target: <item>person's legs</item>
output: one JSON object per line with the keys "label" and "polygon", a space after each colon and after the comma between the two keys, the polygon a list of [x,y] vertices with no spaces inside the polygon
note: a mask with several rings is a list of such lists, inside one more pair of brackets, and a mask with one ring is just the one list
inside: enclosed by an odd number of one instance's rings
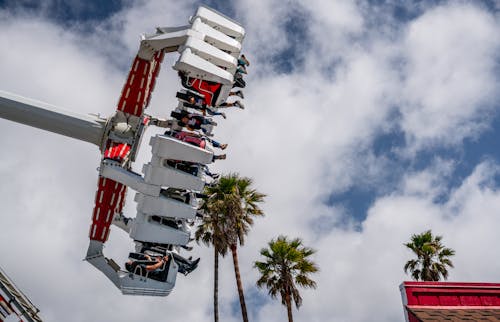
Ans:
{"label": "person's legs", "polygon": [[200,260],[200,258],[196,259],[197,260],[192,261],[183,257],[176,253],[172,252],[171,254],[176,263],[180,265],[181,264],[182,264],[186,267],[185,268],[193,269],[196,268],[197,265]]}
{"label": "person's legs", "polygon": [[212,143],[213,147],[218,148],[220,148],[221,144],[218,142],[214,140],[209,139],[210,142]]}
{"label": "person's legs", "polygon": [[201,124],[204,125],[212,125],[216,126],[218,124],[211,119],[209,118],[201,118],[200,121],[201,119]]}
{"label": "person's legs", "polygon": [[231,103],[229,102],[225,102],[218,106],[224,108],[236,106],[242,109],[244,109],[244,105],[241,101],[237,100],[237,101]]}
{"label": "person's legs", "polygon": [[222,154],[224,155],[214,155],[213,157],[213,161],[218,160],[225,160],[226,158],[226,154]]}
{"label": "person's legs", "polygon": [[240,77],[235,77],[235,82],[234,80],[233,89],[234,87],[245,88],[246,84],[246,83],[241,76],[242,75],[237,73],[235,76],[238,75],[240,75]]}
{"label": "person's legs", "polygon": [[242,109],[244,109],[244,104],[240,101],[239,100],[234,102],[234,106],[236,106]]}
{"label": "person's legs", "polygon": [[204,171],[205,174],[213,178],[213,179],[217,179],[219,176],[219,174],[217,174],[211,173],[208,167],[209,166],[204,165],[203,167]]}
{"label": "person's legs", "polygon": [[244,54],[242,54],[238,60],[238,65],[243,66],[249,66],[250,64],[250,63],[247,58],[246,58]]}
{"label": "person's legs", "polygon": [[221,116],[225,119],[226,119],[226,114],[222,112],[214,111],[212,110],[207,108],[206,110],[209,115],[214,116],[220,115]]}
{"label": "person's legs", "polygon": [[212,143],[213,147],[222,149],[223,151],[227,146],[227,144],[222,144],[214,140],[211,139],[207,139]]}
{"label": "person's legs", "polygon": [[246,68],[243,66],[239,66],[236,71],[236,73],[245,74],[247,74]]}
{"label": "person's legs", "polygon": [[238,96],[243,99],[244,99],[244,95],[242,91],[240,90],[239,90],[235,92],[231,92],[230,91],[229,96]]}

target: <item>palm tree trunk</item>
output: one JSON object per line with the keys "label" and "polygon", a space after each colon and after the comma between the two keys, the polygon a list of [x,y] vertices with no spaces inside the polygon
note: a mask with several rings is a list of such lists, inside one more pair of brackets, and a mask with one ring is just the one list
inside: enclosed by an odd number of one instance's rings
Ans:
{"label": "palm tree trunk", "polygon": [[219,321],[218,302],[218,259],[219,257],[217,247],[214,246],[214,321],[217,322]]}
{"label": "palm tree trunk", "polygon": [[289,292],[286,292],[285,300],[287,309],[288,319],[289,322],[293,322],[292,311],[291,297]]}
{"label": "palm tree trunk", "polygon": [[247,310],[246,308],[243,290],[239,268],[239,266],[237,254],[237,246],[235,245],[231,245],[231,249],[233,260],[234,267],[237,286],[240,302],[243,321],[244,322],[248,322]]}

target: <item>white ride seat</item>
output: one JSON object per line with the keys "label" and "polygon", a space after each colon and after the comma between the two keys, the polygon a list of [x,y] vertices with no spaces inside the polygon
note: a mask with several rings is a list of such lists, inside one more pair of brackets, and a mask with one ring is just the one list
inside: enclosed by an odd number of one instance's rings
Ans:
{"label": "white ride seat", "polygon": [[224,69],[217,66],[213,63],[208,61],[193,53],[193,51],[189,48],[185,48],[176,62],[173,67],[173,69],[181,72],[189,77],[219,83],[223,85],[232,85],[234,78],[234,74]]}
{"label": "white ride seat", "polygon": [[152,162],[144,165],[143,170],[145,181],[154,186],[170,187],[189,190],[199,191],[203,190],[204,184],[205,184],[201,176],[195,176],[169,166],[157,165]]}
{"label": "white ride seat", "polygon": [[190,48],[192,53],[218,66],[225,68],[229,73],[234,74],[236,70],[237,66],[237,59],[229,54],[215,47],[210,45],[202,40],[198,38],[192,37],[188,37],[186,41],[183,45],[179,47],[179,52],[182,53],[185,48]]}
{"label": "white ride seat", "polygon": [[241,51],[241,43],[235,39],[225,34],[202,22],[201,18],[195,18],[192,23],[191,30],[195,32],[189,34],[196,37],[221,50],[228,52],[232,55],[239,54]]}
{"label": "white ride seat", "polygon": [[200,6],[197,11],[195,15],[190,20],[192,23],[196,18],[200,18],[202,22],[227,35],[235,39],[241,43],[245,35],[245,29],[239,24],[232,19],[224,15],[209,8],[204,6]]}
{"label": "white ride seat", "polygon": [[170,136],[157,135],[151,138],[150,143],[153,155],[162,159],[166,159],[184,161],[202,164],[208,164],[212,163],[213,156],[213,152],[176,139]]}
{"label": "white ride seat", "polygon": [[165,265],[160,270],[168,270],[166,281],[160,281],[150,278],[151,272],[140,272],[142,268],[138,266],[137,272],[133,273],[122,271],[119,272],[120,280],[120,288],[123,294],[128,295],[138,295],[161,296],[166,296],[171,292],[175,285],[178,266],[174,260],[170,260],[167,265]]}
{"label": "white ride seat", "polygon": [[[151,60],[155,52],[162,50],[166,52],[181,51],[180,47],[186,44],[188,38],[196,38],[210,46],[221,51],[229,52],[236,59],[241,51],[241,42],[244,36],[244,29],[240,26],[226,18],[222,16],[217,17],[206,10],[199,10],[200,15],[196,16],[190,20],[190,25],[178,27],[156,27],[156,33],[142,36],[140,47],[138,54],[139,57],[146,60]],[[200,44],[196,46],[204,46]]]}
{"label": "white ride seat", "polygon": [[182,245],[186,245],[189,241],[190,237],[190,233],[181,230],[182,226],[179,228],[174,228],[166,224],[163,224],[153,219],[154,216],[148,215],[142,213],[138,213],[130,231],[130,237],[135,240],[142,242],[146,242],[163,244]]}
{"label": "white ride seat", "polygon": [[191,205],[162,195],[155,197],[137,193],[134,199],[137,203],[137,211],[149,215],[156,215],[166,217],[174,217],[186,219],[191,219],[195,218],[197,209],[197,203],[196,198],[191,198]]}
{"label": "white ride seat", "polygon": [[123,294],[130,295],[167,296],[175,286],[178,267],[174,260],[170,260],[168,267],[163,267],[168,270],[165,281],[160,281],[149,278],[149,274],[145,273],[146,277],[121,270],[119,265],[118,265],[111,259],[105,258],[102,252],[103,248],[103,243],[97,241],[91,240],[88,248],[87,255],[85,259],[108,277],[108,279],[120,289]]}

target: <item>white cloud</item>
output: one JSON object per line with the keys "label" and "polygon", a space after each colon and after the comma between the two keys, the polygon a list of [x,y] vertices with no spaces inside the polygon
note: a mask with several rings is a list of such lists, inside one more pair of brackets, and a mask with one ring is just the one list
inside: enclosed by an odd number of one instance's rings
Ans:
{"label": "white cloud", "polygon": [[402,181],[402,190],[407,195],[421,196],[425,197],[434,196],[440,196],[447,193],[446,180],[453,174],[454,168],[453,162],[440,159],[436,159],[433,164],[426,169],[420,172],[406,174]]}
{"label": "white cloud", "polygon": [[490,14],[471,6],[452,5],[437,8],[423,15],[411,23],[406,34],[403,48],[405,60],[403,96],[401,110],[403,117],[402,126],[410,142],[416,149],[435,144],[459,144],[465,138],[476,137],[488,124],[488,116],[497,101],[498,95],[498,81],[495,70],[498,49],[500,44],[497,36],[499,24]]}

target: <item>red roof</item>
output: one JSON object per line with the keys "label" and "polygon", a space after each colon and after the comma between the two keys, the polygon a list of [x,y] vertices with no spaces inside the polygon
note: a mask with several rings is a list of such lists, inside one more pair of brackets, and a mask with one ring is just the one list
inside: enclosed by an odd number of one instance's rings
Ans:
{"label": "red roof", "polygon": [[405,310],[405,317],[407,322],[434,321],[500,321],[500,283],[467,283],[445,282],[404,282],[400,285],[400,289]]}

